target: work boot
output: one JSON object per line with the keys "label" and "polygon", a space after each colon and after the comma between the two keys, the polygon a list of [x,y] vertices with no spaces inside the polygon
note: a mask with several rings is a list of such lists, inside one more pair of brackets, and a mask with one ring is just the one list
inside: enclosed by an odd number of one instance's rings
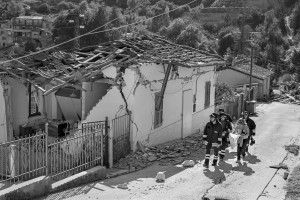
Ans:
{"label": "work boot", "polygon": [[241,158],[237,159],[236,163],[241,163],[241,159],[239,159]]}
{"label": "work boot", "polygon": [[220,154],[219,157],[219,162],[224,160],[224,155]]}
{"label": "work boot", "polygon": [[243,159],[245,159],[246,153],[243,153],[242,156]]}
{"label": "work boot", "polygon": [[204,167],[208,168],[209,166],[209,159],[205,159],[205,161],[203,165]]}
{"label": "work boot", "polygon": [[212,165],[212,166],[216,166],[217,165],[217,161],[218,160],[214,159]]}

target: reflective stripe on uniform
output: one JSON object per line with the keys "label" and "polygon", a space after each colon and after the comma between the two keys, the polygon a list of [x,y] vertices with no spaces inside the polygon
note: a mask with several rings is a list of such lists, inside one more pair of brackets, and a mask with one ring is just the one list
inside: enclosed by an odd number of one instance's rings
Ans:
{"label": "reflective stripe on uniform", "polygon": [[207,135],[203,135],[203,138],[207,138]]}
{"label": "reflective stripe on uniform", "polygon": [[217,160],[218,158],[218,156],[214,156],[214,160]]}
{"label": "reflective stripe on uniform", "polygon": [[222,141],[222,138],[218,138],[218,141]]}

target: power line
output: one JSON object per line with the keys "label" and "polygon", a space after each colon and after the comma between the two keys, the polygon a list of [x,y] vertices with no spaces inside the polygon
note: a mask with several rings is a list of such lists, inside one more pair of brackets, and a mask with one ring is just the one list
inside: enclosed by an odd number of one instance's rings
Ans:
{"label": "power line", "polygon": [[[99,33],[104,32],[121,29],[122,28],[140,23],[163,15],[169,13],[182,7],[188,5],[197,1],[198,0],[194,0],[186,4],[180,6],[176,8],[152,17],[141,21],[130,24],[105,30],[101,31],[95,32],[94,31],[105,26],[110,23],[116,20],[117,18],[99,27],[77,37],[75,37],[69,40],[56,45],[50,47],[33,53],[9,60],[8,60],[1,62],[0,61],[0,65],[3,64],[8,63],[13,61],[17,61],[19,59],[25,58],[30,56],[38,54],[42,52],[44,52],[62,45],[77,39],[82,37],[85,36]],[[138,6],[135,8],[131,10],[133,10],[137,8]]]}

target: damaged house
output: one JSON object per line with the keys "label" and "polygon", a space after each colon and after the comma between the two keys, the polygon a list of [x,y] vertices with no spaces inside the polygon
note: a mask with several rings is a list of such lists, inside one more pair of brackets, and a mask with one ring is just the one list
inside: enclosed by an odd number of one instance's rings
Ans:
{"label": "damaged house", "polygon": [[[1,119],[3,123],[0,129],[0,142],[4,142],[27,134],[31,134],[43,128],[47,121],[53,127],[58,127],[61,123],[66,122],[71,126],[82,123],[100,121],[106,117],[110,120],[127,113],[131,113],[131,133],[130,137],[131,149],[135,149],[137,140],[152,145],[184,137],[196,132],[202,131],[204,126],[209,120],[208,115],[214,111],[214,86],[216,79],[216,67],[223,65],[225,61],[220,57],[185,46],[174,44],[157,36],[143,36],[110,42],[93,47],[83,49],[70,53],[59,51],[50,51],[38,53],[9,62],[2,62],[1,71],[0,104],[0,108],[3,114]],[[48,134],[60,135],[58,128]]]}

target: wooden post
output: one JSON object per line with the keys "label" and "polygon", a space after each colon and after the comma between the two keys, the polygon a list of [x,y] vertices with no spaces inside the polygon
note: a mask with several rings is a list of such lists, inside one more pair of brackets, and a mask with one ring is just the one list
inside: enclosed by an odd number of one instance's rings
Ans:
{"label": "wooden post", "polygon": [[249,100],[251,101],[253,97],[251,96],[253,96],[252,93],[252,75],[253,61],[253,47],[251,44],[251,56],[250,71],[250,76],[249,91]]}

